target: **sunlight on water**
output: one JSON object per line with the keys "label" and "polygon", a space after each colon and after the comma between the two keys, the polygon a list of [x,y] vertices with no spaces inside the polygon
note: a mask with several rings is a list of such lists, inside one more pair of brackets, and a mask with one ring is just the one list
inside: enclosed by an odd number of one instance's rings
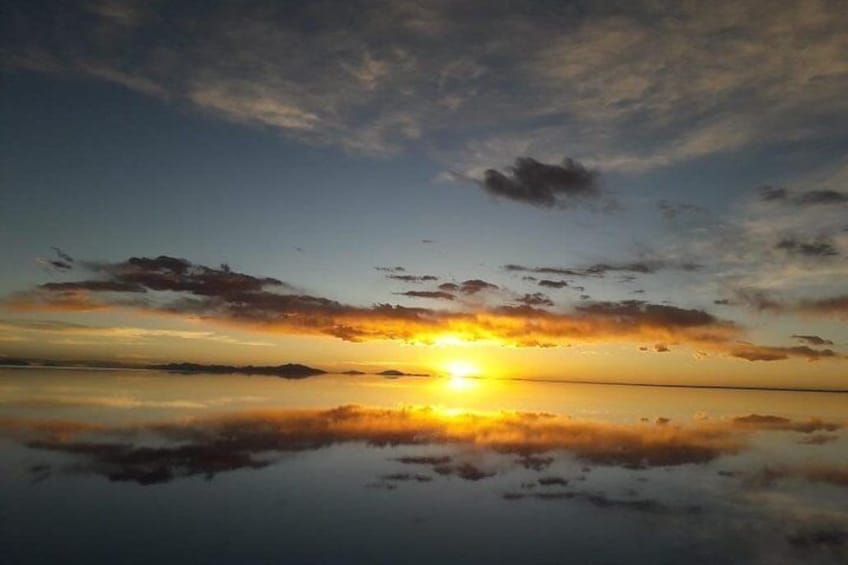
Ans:
{"label": "sunlight on water", "polygon": [[[61,561],[58,548],[98,539],[84,548],[85,556],[119,560],[122,550],[140,534],[148,541],[135,550],[139,560],[155,558],[155,547],[190,552],[194,560],[281,561],[308,554],[319,561],[367,561],[377,531],[388,561],[431,563],[437,561],[546,563],[566,545],[576,562],[674,562],[709,563],[733,561],[839,563],[844,559],[848,527],[848,438],[843,394],[700,390],[501,381],[475,377],[475,366],[457,361],[448,377],[385,378],[330,374],[308,379],[116,371],[0,370],[0,461],[6,471],[0,478],[0,500],[17,518],[0,529],[0,540],[14,563]],[[23,531],[48,528],[56,544],[31,548]],[[178,525],[182,522],[203,524],[204,536]],[[424,543],[426,533],[447,541],[439,547]],[[465,553],[469,537],[477,540],[473,554]],[[133,513],[116,510],[131,503]],[[275,542],[285,530],[286,544]]]}

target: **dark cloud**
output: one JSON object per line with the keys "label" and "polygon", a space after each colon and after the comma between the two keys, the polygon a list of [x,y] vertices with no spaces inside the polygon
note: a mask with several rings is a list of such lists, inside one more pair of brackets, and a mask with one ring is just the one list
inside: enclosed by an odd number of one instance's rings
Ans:
{"label": "dark cloud", "polygon": [[485,290],[498,290],[498,286],[480,279],[470,279],[462,282],[459,287],[460,292],[467,295],[473,295]]}
{"label": "dark cloud", "polygon": [[673,306],[651,304],[637,300],[629,300],[618,302],[597,302],[587,305],[580,305],[576,306],[577,311],[598,316],[614,318],[624,323],[642,324],[643,323],[666,327],[688,327],[707,326],[719,322],[716,318],[705,311],[693,309],[684,309]]}
{"label": "dark cloud", "polygon": [[65,252],[61,249],[57,247],[53,247],[51,248],[59,259],[64,262],[70,264],[75,262],[74,258]]}
{"label": "dark cloud", "polygon": [[553,476],[548,477],[542,477],[537,480],[537,483],[541,486],[568,486],[569,480],[562,477]]}
{"label": "dark cloud", "polygon": [[816,335],[804,335],[794,334],[790,336],[796,339],[809,345],[821,346],[828,345],[834,345],[834,342]]}
{"label": "dark cloud", "polygon": [[437,299],[453,301],[456,297],[449,292],[441,291],[415,291],[413,290],[400,293],[395,293],[397,294],[410,297],[423,298]]}
{"label": "dark cloud", "polygon": [[576,268],[556,267],[531,267],[515,264],[507,264],[502,267],[505,271],[516,272],[528,272],[533,273],[565,276],[592,277],[601,278],[612,272],[618,272],[644,274],[652,274],[665,270],[697,271],[702,266],[691,262],[680,262],[652,259],[628,262],[614,263],[605,262],[592,264],[588,266]]}
{"label": "dark cloud", "polygon": [[768,291],[756,288],[738,288],[733,291],[736,297],[736,301],[725,300],[724,304],[733,305],[731,304],[741,303],[758,311],[765,311],[780,312],[785,309],[785,304]]}
{"label": "dark cloud", "polygon": [[[734,291],[739,302],[759,311],[769,311],[775,313],[793,312],[811,316],[848,319],[848,294],[812,299],[804,299],[792,302],[780,298],[767,291],[754,288],[741,288]],[[728,304],[735,304],[738,302],[728,302]]]}
{"label": "dark cloud", "polygon": [[526,294],[522,297],[517,299],[516,301],[522,304],[530,306],[554,306],[554,303],[549,297],[542,293],[531,293]]}
{"label": "dark cloud", "polygon": [[286,287],[285,283],[277,279],[269,277],[257,277],[232,271],[226,263],[217,268],[196,265],[185,259],[161,255],[155,258],[135,257],[120,263],[90,263],[86,265],[89,270],[112,283],[122,283],[153,291],[185,292],[196,296],[235,297],[243,293],[258,293],[269,287]]}
{"label": "dark cloud", "polygon": [[793,191],[782,187],[764,186],[759,188],[760,199],[765,202],[779,203],[798,206],[831,205],[848,203],[848,193],[831,190]]}
{"label": "dark cloud", "polygon": [[568,281],[562,280],[557,280],[543,279],[538,281],[538,285],[544,287],[561,289],[560,288],[568,287],[569,285]]}
{"label": "dark cloud", "polygon": [[386,278],[403,282],[410,283],[419,283],[431,281],[437,281],[438,277],[431,275],[408,275],[388,274]]}
{"label": "dark cloud", "polygon": [[72,269],[73,267],[72,265],[61,260],[52,259],[46,260],[46,264],[57,269],[62,271],[66,271]]}
{"label": "dark cloud", "polygon": [[513,166],[509,167],[503,172],[493,169],[486,170],[480,185],[489,194],[541,207],[571,207],[580,202],[600,200],[602,193],[599,183],[599,174],[595,171],[590,170],[580,163],[567,157],[558,165],[553,165],[541,163],[529,157],[518,157]]}
{"label": "dark cloud", "polygon": [[59,247],[51,247],[52,250],[55,256],[54,258],[39,258],[35,260],[41,265],[60,271],[68,271],[72,269],[75,261],[73,257],[64,252]]}
{"label": "dark cloud", "polygon": [[777,243],[775,247],[790,253],[811,257],[830,257],[840,255],[832,242],[822,239],[814,241],[803,241],[793,238],[784,238]]}
{"label": "dark cloud", "polygon": [[530,272],[540,274],[550,274],[570,276],[587,276],[584,271],[566,268],[544,267],[527,267],[522,265],[512,264],[507,264],[502,267],[505,271],[516,272]]}
{"label": "dark cloud", "polygon": [[664,344],[655,344],[654,347],[654,351],[659,353],[670,352],[670,350],[668,346]]}
{"label": "dark cloud", "polygon": [[823,359],[840,357],[836,352],[831,349],[814,349],[808,346],[774,346],[752,345],[743,345],[730,349],[731,356],[751,361],[780,361],[795,357],[806,359],[808,361],[817,361]]}
{"label": "dark cloud", "polygon": [[447,282],[439,285],[438,288],[443,291],[448,292],[455,292],[459,291],[460,287],[458,284],[454,283]]}
{"label": "dark cloud", "polygon": [[398,273],[407,271],[404,267],[400,266],[388,267],[383,267],[377,266],[379,267],[374,267],[375,270],[383,272]]}

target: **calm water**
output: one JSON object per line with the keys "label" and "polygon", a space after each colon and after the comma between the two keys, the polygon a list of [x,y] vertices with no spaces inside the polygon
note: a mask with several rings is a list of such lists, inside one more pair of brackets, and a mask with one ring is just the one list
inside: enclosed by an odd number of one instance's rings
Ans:
{"label": "calm water", "polygon": [[0,369],[0,563],[217,563],[847,563],[848,552],[848,394],[680,389],[543,383],[329,375],[301,380],[262,377],[164,374],[156,372]]}

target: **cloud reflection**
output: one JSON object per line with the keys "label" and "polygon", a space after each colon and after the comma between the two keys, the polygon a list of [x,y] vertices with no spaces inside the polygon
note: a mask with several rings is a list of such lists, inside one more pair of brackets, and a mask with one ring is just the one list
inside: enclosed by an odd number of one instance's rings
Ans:
{"label": "cloud reflection", "polygon": [[[554,454],[563,451],[586,463],[635,469],[708,463],[720,457],[739,453],[747,446],[749,435],[757,430],[776,430],[809,433],[818,430],[836,431],[844,426],[839,422],[795,422],[779,417],[753,415],[729,420],[696,422],[689,425],[623,424],[575,419],[544,413],[512,412],[484,413],[449,413],[432,407],[372,408],[351,405],[328,409],[294,409],[247,411],[229,415],[129,426],[102,426],[71,422],[16,420],[0,420],[0,433],[36,449],[71,455],[79,459],[76,467],[114,480],[150,484],[197,475],[211,477],[223,471],[263,468],[276,460],[281,453],[316,450],[343,443],[362,443],[372,446],[408,446],[441,445],[520,457],[514,464],[539,471],[552,463]],[[400,463],[429,466],[436,475],[451,475],[476,482],[496,473],[478,464],[444,455],[408,455],[396,459]],[[828,468],[821,468],[816,473],[832,484],[843,484]]]}

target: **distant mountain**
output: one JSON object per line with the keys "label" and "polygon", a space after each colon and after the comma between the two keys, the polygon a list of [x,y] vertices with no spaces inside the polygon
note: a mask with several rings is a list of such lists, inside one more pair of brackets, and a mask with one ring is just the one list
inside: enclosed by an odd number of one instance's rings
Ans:
{"label": "distant mountain", "polygon": [[375,374],[388,377],[412,376],[419,377],[426,377],[430,375],[424,373],[408,373],[398,370],[388,369]]}
{"label": "distant mountain", "polygon": [[251,365],[245,366],[217,365],[213,364],[209,365],[183,362],[185,363],[173,363],[149,366],[150,369],[173,372],[188,373],[241,374],[274,376],[291,379],[304,378],[323,374],[327,371],[300,364],[289,363],[277,366],[255,366]]}
{"label": "distant mountain", "polygon": [[14,358],[0,358],[0,365],[11,366],[29,366],[30,362],[26,360],[22,359]]}
{"label": "distant mountain", "polygon": [[346,370],[348,371],[344,371],[340,374],[349,375],[366,375],[367,373],[357,370]]}

